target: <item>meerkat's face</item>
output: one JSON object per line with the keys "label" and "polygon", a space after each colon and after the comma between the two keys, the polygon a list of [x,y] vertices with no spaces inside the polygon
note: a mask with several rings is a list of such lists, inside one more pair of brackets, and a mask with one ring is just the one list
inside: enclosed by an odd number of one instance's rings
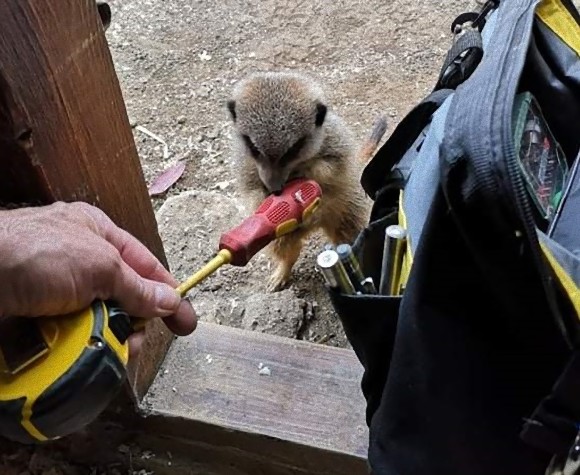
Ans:
{"label": "meerkat's face", "polygon": [[288,180],[302,175],[301,170],[318,152],[323,140],[323,124],[326,118],[327,108],[317,87],[299,76],[280,73],[269,73],[253,76],[239,85],[233,98],[228,103],[228,108],[235,125],[236,134],[241,146],[245,147],[247,159],[252,160],[265,187],[269,192],[279,192]]}

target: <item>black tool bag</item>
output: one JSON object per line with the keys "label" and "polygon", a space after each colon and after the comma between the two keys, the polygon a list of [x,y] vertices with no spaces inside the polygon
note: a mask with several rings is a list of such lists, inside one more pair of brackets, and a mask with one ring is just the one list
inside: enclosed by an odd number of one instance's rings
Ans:
{"label": "black tool bag", "polygon": [[489,2],[478,12],[461,15],[453,24],[455,39],[433,93],[408,113],[367,166],[361,184],[374,202],[370,223],[353,245],[365,274],[380,282],[385,227],[398,222],[409,234],[398,295],[344,295],[331,289],[331,298],[356,353],[365,369],[362,388],[367,401],[367,419],[370,429],[369,464],[374,475],[529,475],[564,472],[580,451],[575,443],[580,422],[580,172],[580,18],[569,0],[498,0]]}

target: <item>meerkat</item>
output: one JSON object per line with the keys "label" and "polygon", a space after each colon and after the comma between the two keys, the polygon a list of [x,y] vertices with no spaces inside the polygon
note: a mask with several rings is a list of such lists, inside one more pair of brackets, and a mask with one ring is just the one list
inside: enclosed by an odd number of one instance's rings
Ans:
{"label": "meerkat", "polygon": [[277,291],[288,283],[293,267],[300,255],[305,238],[320,228],[334,244],[351,243],[365,226],[368,218],[369,207],[359,182],[363,165],[373,154],[386,130],[386,120],[382,117],[375,123],[372,133],[364,145],[357,150],[352,132],[338,115],[329,109],[322,87],[310,77],[292,72],[254,73],[237,84],[227,105],[233,124],[233,160],[239,191],[249,208],[253,211],[267,195],[279,192],[288,180],[299,177],[313,179],[320,185],[323,194],[320,207],[310,221],[294,232],[277,240],[265,249],[279,263],[268,282],[268,290]]}

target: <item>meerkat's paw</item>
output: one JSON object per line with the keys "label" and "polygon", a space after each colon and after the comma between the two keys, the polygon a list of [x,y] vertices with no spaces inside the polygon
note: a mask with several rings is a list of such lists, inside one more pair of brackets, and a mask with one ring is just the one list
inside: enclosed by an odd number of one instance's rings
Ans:
{"label": "meerkat's paw", "polygon": [[288,269],[287,265],[280,263],[277,267],[273,273],[269,278],[267,282],[267,292],[276,292],[281,290],[288,285],[291,275],[291,269]]}

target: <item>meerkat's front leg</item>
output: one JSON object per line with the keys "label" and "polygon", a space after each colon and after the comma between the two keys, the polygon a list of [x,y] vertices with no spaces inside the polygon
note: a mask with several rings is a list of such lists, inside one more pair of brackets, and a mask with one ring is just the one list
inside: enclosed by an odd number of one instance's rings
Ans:
{"label": "meerkat's front leg", "polygon": [[269,279],[267,288],[269,292],[272,292],[280,290],[287,285],[290,279],[293,267],[300,255],[303,244],[303,240],[309,232],[304,229],[299,229],[288,235],[280,238],[273,242],[266,250],[275,263],[276,261],[278,265]]}
{"label": "meerkat's front leg", "polygon": [[361,204],[351,204],[348,208],[341,212],[333,213],[328,213],[322,223],[322,227],[325,233],[329,238],[332,244],[336,245],[346,243],[351,245],[365,226],[366,208]]}

